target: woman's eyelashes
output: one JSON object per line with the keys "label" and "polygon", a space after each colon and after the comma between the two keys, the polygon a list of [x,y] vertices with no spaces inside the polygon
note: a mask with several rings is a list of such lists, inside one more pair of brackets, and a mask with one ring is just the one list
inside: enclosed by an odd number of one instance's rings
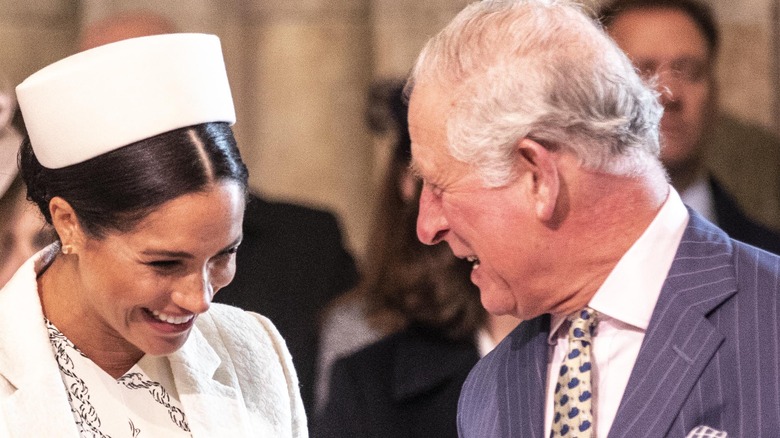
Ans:
{"label": "woman's eyelashes", "polygon": [[[184,261],[179,259],[162,259],[158,260],[152,260],[143,263],[146,265],[161,271],[173,271],[184,266]],[[227,249],[213,257],[212,260],[221,261],[229,258],[237,253],[239,245],[237,245]]]}
{"label": "woman's eyelashes", "polygon": [[151,266],[151,267],[161,271],[171,271],[179,268],[182,264],[180,260],[153,260],[155,261],[146,262],[146,265]]}

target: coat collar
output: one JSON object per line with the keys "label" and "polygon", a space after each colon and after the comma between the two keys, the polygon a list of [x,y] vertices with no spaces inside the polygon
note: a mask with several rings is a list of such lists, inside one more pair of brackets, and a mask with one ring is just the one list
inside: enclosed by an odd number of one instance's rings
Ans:
{"label": "coat collar", "polygon": [[690,220],[652,316],[651,321],[609,436],[661,436],[665,436],[675,419],[686,397],[717,350],[724,341],[724,337],[707,318],[710,313],[737,292],[736,274],[733,262],[733,247],[727,235],[692,211]]}
{"label": "coat collar", "polygon": [[[11,437],[42,436],[79,437],[78,433],[44,322],[44,318],[37,290],[37,276],[46,268],[56,255],[60,247],[55,244],[46,248],[25,263],[0,292],[0,353],[0,379],[5,379],[9,385],[10,393],[7,397],[0,393],[0,415],[3,415]],[[0,381],[0,390],[4,384]]]}

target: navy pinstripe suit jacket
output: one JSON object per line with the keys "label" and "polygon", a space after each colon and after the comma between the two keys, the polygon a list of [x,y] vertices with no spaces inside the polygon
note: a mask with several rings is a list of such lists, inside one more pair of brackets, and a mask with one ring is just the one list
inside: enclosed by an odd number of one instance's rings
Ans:
{"label": "navy pinstripe suit jacket", "polygon": [[[608,437],[683,437],[698,425],[707,425],[736,437],[780,437],[780,295],[779,291],[780,257],[730,239],[724,232],[689,210],[691,217],[655,308],[643,343]],[[546,373],[548,352],[549,314],[520,324],[496,349],[477,364],[464,384],[459,401],[458,425],[460,437],[543,437]]]}

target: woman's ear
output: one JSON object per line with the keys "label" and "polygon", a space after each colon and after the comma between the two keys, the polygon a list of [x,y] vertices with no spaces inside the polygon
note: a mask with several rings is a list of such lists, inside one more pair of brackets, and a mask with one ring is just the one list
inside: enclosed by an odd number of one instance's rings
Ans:
{"label": "woman's ear", "polygon": [[555,211],[560,189],[560,177],[554,153],[535,141],[527,138],[523,138],[517,142],[517,151],[518,159],[528,176],[528,188],[534,207],[537,218],[545,222],[552,220]]}
{"label": "woman's ear", "polygon": [[49,203],[49,209],[53,225],[60,239],[62,246],[62,252],[66,254],[76,252],[82,247],[85,240],[85,236],[75,211],[67,201],[60,197],[53,197]]}

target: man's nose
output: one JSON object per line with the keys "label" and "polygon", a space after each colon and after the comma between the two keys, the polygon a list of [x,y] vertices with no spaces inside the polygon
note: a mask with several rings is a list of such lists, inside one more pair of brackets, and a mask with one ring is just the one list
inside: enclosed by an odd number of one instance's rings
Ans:
{"label": "man's nose", "polygon": [[444,237],[448,231],[448,224],[446,219],[442,213],[442,206],[439,198],[434,195],[428,185],[424,184],[420,195],[419,210],[417,222],[417,232],[418,238],[423,244],[432,245],[439,243]]}

